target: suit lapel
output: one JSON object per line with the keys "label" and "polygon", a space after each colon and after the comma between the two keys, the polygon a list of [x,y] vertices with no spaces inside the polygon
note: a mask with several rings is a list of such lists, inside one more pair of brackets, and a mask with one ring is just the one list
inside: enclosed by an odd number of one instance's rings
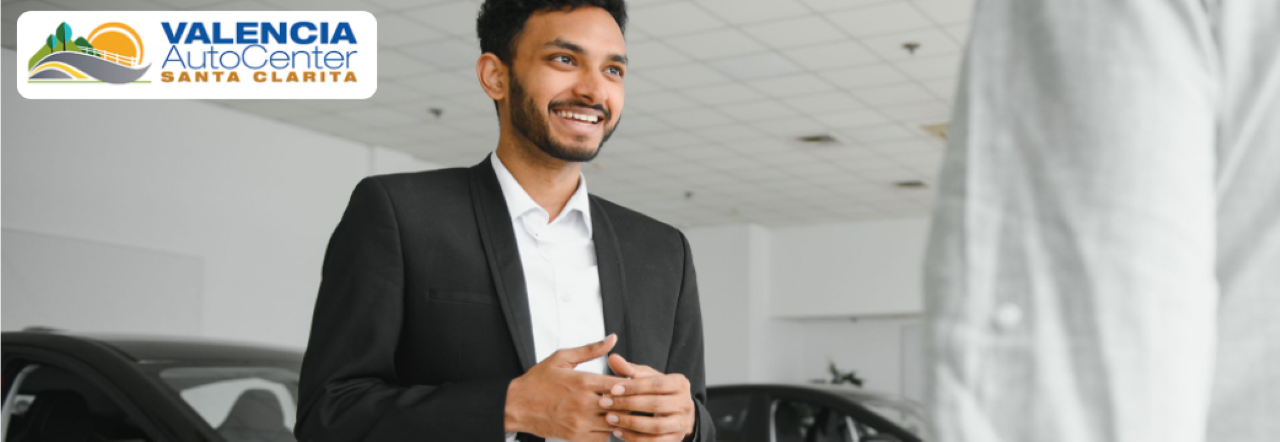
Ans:
{"label": "suit lapel", "polygon": [[603,305],[606,334],[617,333],[619,339],[611,353],[617,353],[631,361],[632,356],[628,351],[631,334],[627,320],[627,311],[625,285],[625,274],[617,237],[610,219],[596,199],[591,196],[590,203],[593,239],[595,250]]}
{"label": "suit lapel", "polygon": [[527,292],[521,259],[510,216],[503,195],[490,159],[486,157],[485,161],[470,168],[472,200],[477,219],[481,239],[503,312],[524,371],[528,371],[537,361],[535,351]]}

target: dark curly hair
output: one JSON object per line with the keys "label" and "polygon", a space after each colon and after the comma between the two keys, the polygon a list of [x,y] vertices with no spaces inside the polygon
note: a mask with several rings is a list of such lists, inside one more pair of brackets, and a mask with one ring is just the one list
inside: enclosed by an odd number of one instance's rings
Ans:
{"label": "dark curly hair", "polygon": [[536,12],[548,10],[572,10],[578,7],[587,6],[599,7],[610,13],[624,33],[627,19],[625,0],[486,0],[481,7],[476,26],[482,53],[493,53],[504,63],[512,65],[516,36],[521,32],[529,16]]}

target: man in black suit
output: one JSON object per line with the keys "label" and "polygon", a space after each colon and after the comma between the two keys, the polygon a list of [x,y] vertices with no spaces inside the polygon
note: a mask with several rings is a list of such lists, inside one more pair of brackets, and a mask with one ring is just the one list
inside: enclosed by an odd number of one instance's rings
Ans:
{"label": "man in black suit", "polygon": [[587,193],[579,166],[597,155],[622,116],[626,59],[623,32],[626,16],[623,0],[488,0],[482,7],[477,25],[483,53],[476,64],[479,82],[497,106],[501,132],[496,153],[474,167],[370,177],[359,182],[329,244],[301,377],[296,435],[300,441],[350,441],[451,440],[482,441],[554,439],[604,441],[612,435],[625,440],[714,440],[714,428],[705,406],[703,344],[696,278],[687,239],[677,229]]}

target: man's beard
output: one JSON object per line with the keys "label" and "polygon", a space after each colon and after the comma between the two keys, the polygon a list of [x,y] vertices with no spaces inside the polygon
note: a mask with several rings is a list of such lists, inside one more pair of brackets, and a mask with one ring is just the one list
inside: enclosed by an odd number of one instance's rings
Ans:
{"label": "man's beard", "polygon": [[[536,105],[531,98],[527,96],[518,78],[515,77],[514,72],[509,71],[508,80],[511,85],[511,121],[517,131],[546,154],[559,160],[573,162],[588,162],[594,159],[600,152],[617,127],[617,123],[607,129],[599,145],[589,152],[576,151],[570,147],[552,140],[549,133],[549,122],[538,110]],[[612,119],[610,113],[599,106],[593,106],[580,102],[552,102],[548,107],[547,116],[553,107],[570,105],[598,109],[605,113],[604,118],[599,124],[606,124]],[[585,136],[579,135],[575,137],[580,141],[585,141]]]}

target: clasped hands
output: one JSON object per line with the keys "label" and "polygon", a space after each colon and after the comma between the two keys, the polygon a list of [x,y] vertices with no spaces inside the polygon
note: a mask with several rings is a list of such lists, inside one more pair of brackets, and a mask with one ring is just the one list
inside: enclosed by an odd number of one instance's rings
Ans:
{"label": "clasped hands", "polygon": [[696,411],[690,392],[690,382],[681,374],[664,374],[648,366],[630,363],[618,354],[609,355],[608,364],[617,376],[574,371],[576,365],[604,356],[616,345],[617,337],[611,333],[605,340],[580,347],[560,350],[547,357],[509,385],[504,416],[505,431],[530,433],[541,437],[571,441],[608,441],[610,434],[626,441],[683,441],[692,434],[696,420]]}

